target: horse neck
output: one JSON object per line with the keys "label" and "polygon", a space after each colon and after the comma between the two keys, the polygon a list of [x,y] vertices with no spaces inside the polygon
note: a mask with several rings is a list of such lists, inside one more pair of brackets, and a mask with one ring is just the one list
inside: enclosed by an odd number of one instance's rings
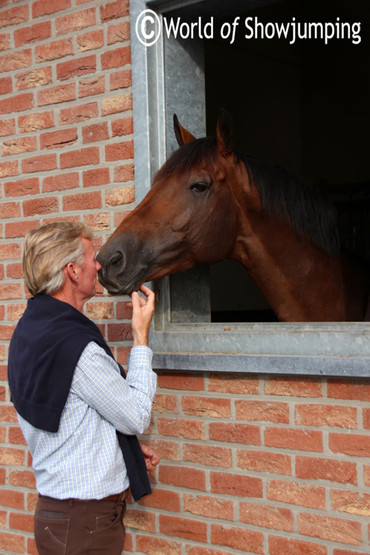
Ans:
{"label": "horse neck", "polygon": [[242,262],[278,317],[282,321],[332,321],[345,319],[345,309],[343,299],[343,287],[340,261],[331,257],[321,249],[313,245],[308,239],[299,237],[289,222],[280,221],[270,216],[263,211],[256,187],[252,187],[243,183],[243,199],[240,195],[238,200],[239,218],[239,229],[232,257]]}

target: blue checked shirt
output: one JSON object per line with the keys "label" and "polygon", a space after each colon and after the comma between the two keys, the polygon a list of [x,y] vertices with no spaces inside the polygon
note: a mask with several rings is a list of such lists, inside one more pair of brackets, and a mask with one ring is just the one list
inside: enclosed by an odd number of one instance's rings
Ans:
{"label": "blue checked shirt", "polygon": [[145,346],[134,346],[131,351],[127,379],[122,378],[117,363],[100,347],[91,341],[84,350],[76,367],[69,395],[62,415],[58,432],[53,433],[37,429],[18,415],[20,426],[32,454],[38,493],[55,498],[99,499],[124,491],[129,485],[126,469],[116,434],[116,429],[125,434],[134,435],[143,433],[150,423],[152,402],[155,394],[157,377],[151,368],[152,350]]}

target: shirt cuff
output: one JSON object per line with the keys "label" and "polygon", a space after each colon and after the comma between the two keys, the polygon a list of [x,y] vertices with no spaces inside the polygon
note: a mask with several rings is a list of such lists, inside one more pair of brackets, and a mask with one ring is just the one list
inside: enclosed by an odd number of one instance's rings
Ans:
{"label": "shirt cuff", "polygon": [[142,364],[143,362],[148,364],[151,366],[152,363],[153,353],[152,349],[147,346],[143,345],[137,345],[132,347],[129,356],[129,362],[132,363],[139,362],[139,360]]}

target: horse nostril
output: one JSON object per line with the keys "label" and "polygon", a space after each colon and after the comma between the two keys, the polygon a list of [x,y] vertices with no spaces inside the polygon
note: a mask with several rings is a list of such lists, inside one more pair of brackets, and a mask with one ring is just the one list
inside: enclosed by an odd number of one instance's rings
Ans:
{"label": "horse nostril", "polygon": [[109,265],[117,267],[117,266],[122,265],[122,262],[124,262],[124,258],[123,253],[119,252],[116,252],[111,258],[109,261]]}

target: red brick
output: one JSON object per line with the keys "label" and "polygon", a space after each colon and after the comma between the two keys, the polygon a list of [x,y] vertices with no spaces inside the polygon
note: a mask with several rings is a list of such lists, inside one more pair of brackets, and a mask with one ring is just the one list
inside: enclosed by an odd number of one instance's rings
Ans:
{"label": "red brick", "polygon": [[[70,195],[66,195],[63,199],[63,210],[66,211],[79,210],[83,209],[86,210],[90,209],[101,208],[101,194],[98,190],[97,192],[87,193],[82,193]],[[112,340],[110,336],[108,340]]]}
{"label": "red brick", "polygon": [[79,82],[78,93],[80,98],[101,94],[105,92],[105,81],[104,76],[98,76],[94,76],[86,79],[81,79]]}
{"label": "red brick", "polygon": [[363,435],[332,433],[329,436],[329,449],[334,453],[340,453],[352,456],[367,457],[367,459],[370,455],[370,437]]}
{"label": "red brick", "polygon": [[23,158],[21,166],[24,173],[29,173],[46,171],[56,169],[57,167],[57,159],[55,154],[49,154],[45,155],[42,155],[24,159]]}
{"label": "red brick", "polygon": [[223,525],[211,525],[211,540],[213,544],[224,545],[240,552],[254,553],[263,555],[264,551],[263,546],[263,534],[255,531],[246,530],[239,527],[230,527]]}
{"label": "red brick", "polygon": [[26,49],[19,51],[11,51],[10,53],[2,54],[0,57],[0,72],[7,72],[27,68],[32,65],[32,49]]}
{"label": "red brick", "polygon": [[282,474],[291,475],[292,471],[291,458],[289,455],[264,451],[247,451],[241,450],[237,452],[237,464],[239,468],[247,469],[253,471],[258,472]]}
{"label": "red brick", "polygon": [[[161,538],[157,538],[152,536],[141,536],[137,533],[135,534],[136,542],[136,548],[137,552],[144,553],[150,555],[181,555],[182,551],[181,544],[175,541],[170,540]],[[125,541],[125,551],[127,550],[126,539]]]}
{"label": "red brick", "polygon": [[105,153],[106,161],[114,161],[130,159],[134,157],[134,152],[133,141],[124,141],[124,142],[112,144],[107,144],[105,148]]}
{"label": "red brick", "polygon": [[122,323],[118,324],[108,324],[108,341],[115,341],[132,340],[132,329],[130,323]]}
{"label": "red brick", "polygon": [[76,106],[69,108],[65,108],[60,111],[59,121],[60,125],[64,125],[73,124],[88,120],[94,118],[98,117],[98,106],[96,102],[92,102],[87,104]]}
{"label": "red brick", "polygon": [[95,8],[88,8],[88,9],[77,12],[63,16],[57,18],[55,23],[57,35],[61,35],[66,33],[70,33],[88,27],[96,25],[96,12]]}
{"label": "red brick", "polygon": [[263,401],[257,401],[249,400],[247,401],[235,401],[236,418],[240,420],[257,421],[267,421],[277,423],[282,423],[289,424],[289,405],[286,403]]}
{"label": "red brick", "polygon": [[0,12],[0,27],[3,27],[20,24],[27,22],[29,19],[29,7],[26,3],[25,5],[12,8]]}
{"label": "red brick", "polygon": [[135,198],[135,190],[134,186],[125,186],[121,187],[112,189],[108,189],[105,196],[106,198],[106,205],[110,206],[114,206],[128,204],[134,202]]}
{"label": "red brick", "polygon": [[119,23],[115,25],[110,25],[108,28],[108,44],[113,44],[119,42],[124,42],[130,40],[130,25],[128,21],[124,21],[126,22]]}
{"label": "red brick", "polygon": [[100,48],[104,46],[104,32],[100,29],[96,29],[98,30],[91,31],[82,35],[78,35],[77,38],[78,50],[81,52],[87,51]]}
{"label": "red brick", "polygon": [[32,178],[24,179],[17,181],[5,182],[4,187],[5,192],[5,196],[10,197],[33,195],[40,193],[39,181],[38,177]]}
{"label": "red brick", "polygon": [[44,149],[63,148],[72,144],[78,140],[77,129],[75,128],[71,128],[69,129],[65,129],[58,131],[44,133],[40,135],[40,148]]}
{"label": "red brick", "polygon": [[343,549],[334,549],[333,551],[333,555],[368,555],[368,552],[366,553],[362,551],[361,552],[357,551],[356,552],[351,550]]}
{"label": "red brick", "polygon": [[19,259],[21,254],[21,249],[20,244],[16,243],[8,243],[4,244],[0,244],[0,260],[15,259]]}
{"label": "red brick", "polygon": [[122,118],[115,120],[111,122],[112,131],[112,135],[113,137],[118,136],[123,136],[134,133],[133,132],[133,122],[131,117],[125,117],[127,118]]}
{"label": "red brick", "polygon": [[11,160],[13,161],[8,161],[1,163],[0,164],[0,177],[5,178],[3,177],[8,177],[18,175],[18,161],[16,160]]}
{"label": "red brick", "polygon": [[193,416],[197,416],[217,418],[229,418],[231,415],[231,405],[229,399],[211,398],[206,397],[184,396],[182,399],[182,408],[185,414]]}
{"label": "red brick", "polygon": [[209,517],[213,519],[233,520],[234,516],[233,505],[233,501],[216,498],[210,496],[183,494],[184,512],[205,517]]}
{"label": "red brick", "polygon": [[79,174],[76,172],[72,172],[70,173],[60,173],[56,175],[44,178],[42,182],[42,192],[46,192],[76,188],[79,186]]}
{"label": "red brick", "polygon": [[180,518],[164,515],[159,515],[159,527],[160,533],[164,535],[180,537],[188,540],[202,542],[207,542],[207,523],[184,518]]}
{"label": "red brick", "polygon": [[335,380],[328,380],[327,389],[327,394],[328,398],[342,399],[349,400],[357,400],[366,402],[370,402],[370,386],[368,381],[364,380],[355,380],[351,381]]}
{"label": "red brick", "polygon": [[132,81],[131,73],[130,69],[123,69],[125,70],[120,70],[110,74],[110,90],[114,90],[122,88],[126,88],[131,87]]}
{"label": "red brick", "polygon": [[49,61],[62,58],[69,55],[73,55],[73,39],[65,39],[61,40],[58,40],[51,43],[43,44],[35,47],[35,56],[36,62],[40,62]]}
{"label": "red brick", "polygon": [[13,112],[19,112],[32,109],[34,105],[33,94],[31,93],[24,93],[12,96],[3,100],[0,100],[0,114],[9,114]]}
{"label": "red brick", "polygon": [[13,534],[5,532],[0,532],[0,548],[7,552],[14,553],[25,553],[25,537],[17,534]]}
{"label": "red brick", "polygon": [[15,491],[14,489],[10,490],[0,489],[0,504],[4,506],[19,509],[25,509],[25,500],[24,493],[19,491]]}
{"label": "red brick", "polygon": [[14,42],[16,47],[22,46],[24,44],[31,42],[37,41],[41,41],[51,37],[51,21],[46,21],[39,23],[26,27],[19,28],[14,31]]}
{"label": "red brick", "polygon": [[154,399],[153,405],[152,407],[153,413],[176,413],[178,409],[178,400],[176,396],[157,393]]}
{"label": "red brick", "polygon": [[269,536],[269,555],[327,555],[327,548],[324,546],[318,544],[305,541],[274,536]]}
{"label": "red brick", "polygon": [[59,211],[59,206],[57,197],[47,197],[43,196],[35,199],[24,201],[23,205],[24,209],[24,214],[26,217],[31,216],[51,213]]}
{"label": "red brick", "polygon": [[187,444],[183,445],[183,460],[203,465],[214,466],[225,468],[231,468],[232,464],[232,450],[227,448],[217,446],[201,445],[197,443],[195,444]]}
{"label": "red brick", "polygon": [[271,395],[306,397],[322,397],[322,382],[309,379],[305,380],[301,377],[297,378],[293,377],[293,378],[274,377],[266,381],[265,386],[265,393]]}
{"label": "red brick", "polygon": [[280,530],[288,532],[294,532],[294,520],[292,511],[288,509],[247,502],[241,502],[239,505],[239,515],[240,521],[251,525]]}
{"label": "red brick", "polygon": [[304,451],[321,452],[323,451],[323,440],[322,433],[318,431],[293,429],[275,428],[267,428],[265,432],[265,446]]}
{"label": "red brick", "polygon": [[108,126],[107,122],[101,122],[103,123],[98,123],[87,126],[82,129],[83,143],[87,143],[105,140],[109,138]]}
{"label": "red brick", "polygon": [[71,0],[54,0],[51,2],[48,0],[36,0],[32,5],[32,14],[33,18],[41,17],[42,16],[51,14],[71,7]]}
{"label": "red brick", "polygon": [[33,113],[35,114],[25,115],[19,116],[18,121],[19,132],[23,133],[37,131],[43,129],[49,128],[54,126],[54,115],[53,111],[45,111],[47,112]]}
{"label": "red brick", "polygon": [[345,490],[333,490],[331,493],[331,507],[333,511],[343,512],[362,517],[370,518],[370,494],[362,492],[357,492]]}
{"label": "red brick", "polygon": [[33,136],[29,137],[24,137],[5,140],[2,147],[2,156],[6,156],[24,153],[27,152],[31,152],[37,150],[37,138]]}
{"label": "red brick", "polygon": [[203,376],[195,373],[191,376],[181,373],[172,373],[162,372],[158,374],[158,387],[166,389],[182,390],[189,391],[204,391],[204,380]]}
{"label": "red brick", "polygon": [[163,510],[173,512],[180,512],[181,509],[180,504],[180,494],[172,491],[155,488],[150,496],[146,496],[141,499],[139,504],[144,506]]}
{"label": "red brick", "polygon": [[356,429],[357,427],[357,409],[354,407],[336,406],[313,404],[308,404],[306,405],[297,405],[295,411],[295,420],[297,425],[316,426],[332,426]]}
{"label": "red brick", "polygon": [[129,45],[124,47],[118,48],[114,50],[110,50],[106,52],[101,55],[101,64],[103,70],[107,70],[115,68],[120,68],[131,63],[130,49]]}
{"label": "red brick", "polygon": [[15,263],[11,264],[7,264],[7,277],[11,279],[19,279],[23,278],[22,264],[20,263]]}
{"label": "red brick", "polygon": [[337,459],[325,459],[314,457],[308,457],[296,456],[296,475],[298,478],[315,480],[328,480],[343,483],[353,484],[355,485],[358,483],[357,478],[357,467],[355,462],[341,461]]}
{"label": "red brick", "polygon": [[237,443],[241,443],[245,445],[261,445],[261,436],[260,427],[246,424],[220,423],[209,423],[209,438],[212,440],[217,441]]}
{"label": "red brick", "polygon": [[111,225],[110,222],[110,215],[107,213],[100,213],[96,214],[89,214],[83,217],[83,221],[88,227],[94,231],[103,231],[110,230]]}
{"label": "red brick", "polygon": [[260,478],[246,476],[244,475],[231,474],[220,472],[211,472],[210,476],[211,490],[212,493],[224,494],[241,497],[250,497],[261,498],[263,494],[262,481]]}
{"label": "red brick", "polygon": [[38,91],[37,98],[38,106],[41,106],[66,102],[76,99],[76,87],[75,83],[70,83],[68,84],[63,84],[52,87]]}
{"label": "red brick", "polygon": [[21,284],[15,283],[0,283],[0,300],[16,299],[22,297],[22,288]]}
{"label": "red brick", "polygon": [[89,170],[85,170],[83,173],[83,185],[84,187],[105,185],[110,183],[110,176],[108,168],[96,168]]}
{"label": "red brick", "polygon": [[0,217],[3,219],[7,218],[20,217],[20,207],[19,203],[13,202],[8,202],[0,205]]}
{"label": "red brick", "polygon": [[7,306],[7,316],[8,320],[13,321],[17,321],[20,319],[24,312],[26,308],[26,304],[12,304]]}
{"label": "red brick", "polygon": [[9,525],[10,529],[33,533],[33,529],[34,529],[33,525],[34,519],[33,515],[28,514],[14,513],[10,513],[9,520]]}
{"label": "red brick", "polygon": [[52,82],[52,72],[51,67],[45,67],[41,68],[35,69],[17,75],[16,80],[16,87],[18,90],[22,90],[35,87],[44,86]]}
{"label": "red brick", "polygon": [[11,77],[3,77],[5,78],[0,78],[0,94],[7,94],[12,92],[13,90],[12,81]]}
{"label": "red brick", "polygon": [[[2,51],[9,50],[11,47],[11,34],[9,33],[2,33],[4,34],[0,34],[0,51]],[[0,16],[1,18],[1,14]]]}
{"label": "red brick", "polygon": [[125,525],[130,528],[142,530],[149,532],[155,532],[155,515],[147,512],[130,509],[128,509],[125,515],[124,520]]}
{"label": "red brick", "polygon": [[[19,465],[23,464],[24,458],[24,452],[22,451],[11,449],[0,449],[0,464],[8,464],[12,465],[16,464]],[[17,415],[13,405],[0,405],[0,421],[6,422],[17,423],[18,421]]]}
{"label": "red brick", "polygon": [[129,15],[129,3],[125,0],[118,0],[106,3],[100,7],[100,11],[101,21],[105,22],[123,17]]}
{"label": "red brick", "polygon": [[[99,147],[91,147],[74,151],[64,152],[60,155],[60,165],[61,169],[68,168],[83,166],[95,165],[99,164]],[[98,208],[99,206],[93,206]]]}
{"label": "red brick", "polygon": [[102,116],[107,116],[116,113],[122,113],[128,110],[132,110],[132,98],[131,94],[118,95],[120,96],[108,97],[102,98],[101,103]]}
{"label": "red brick", "polygon": [[78,58],[74,57],[75,59],[64,62],[60,62],[57,66],[57,76],[58,80],[63,80],[70,79],[74,77],[87,74],[96,72],[96,57],[93,55],[89,56],[86,56],[82,58]]}
{"label": "red brick", "polygon": [[336,542],[353,545],[362,545],[362,528],[361,523],[343,519],[330,517],[321,515],[302,513],[298,515],[298,525],[299,533],[301,534]]}
{"label": "red brick", "polygon": [[158,432],[163,436],[169,436],[180,437],[188,439],[196,439],[198,440],[205,439],[205,424],[201,421],[181,419],[182,418],[158,418],[157,423],[158,428]]}
{"label": "red brick", "polygon": [[276,501],[312,508],[321,509],[326,509],[326,496],[324,487],[314,486],[299,482],[292,482],[281,480],[271,480],[267,486],[267,498]]}
{"label": "red brick", "polygon": [[15,118],[11,118],[6,120],[4,118],[0,123],[0,136],[5,136],[15,134],[16,130],[15,123]]}
{"label": "red brick", "polygon": [[194,468],[189,468],[184,466],[178,467],[161,464],[159,467],[159,481],[163,484],[173,485],[180,487],[184,487],[201,491],[205,491],[206,487],[206,478],[205,471]]}

